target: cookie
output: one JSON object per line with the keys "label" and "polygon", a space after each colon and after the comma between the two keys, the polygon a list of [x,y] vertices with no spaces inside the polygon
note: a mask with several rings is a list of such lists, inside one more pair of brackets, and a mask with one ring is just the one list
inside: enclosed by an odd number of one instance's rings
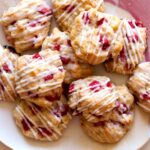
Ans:
{"label": "cookie", "polygon": [[70,39],[67,33],[59,31],[59,29],[55,28],[54,28],[51,35],[45,39],[45,40],[43,44],[43,49],[51,48],[49,49],[54,50],[55,50],[59,52],[60,53],[60,57],[63,64],[64,68],[66,71],[65,80],[63,81],[67,84],[71,83],[71,82],[80,78],[86,77],[92,74],[92,67],[89,65],[79,62],[78,58],[75,55],[72,48]]}
{"label": "cookie", "polygon": [[87,135],[89,136],[96,141],[102,143],[115,143],[121,140],[129,130],[132,126],[132,125],[134,118],[134,99],[132,95],[130,94],[128,89],[124,86],[119,86],[118,85],[117,90],[119,94],[119,98],[116,102],[116,107],[111,111],[106,113],[102,116],[97,117],[97,122],[88,122],[83,116],[81,119],[81,126]]}
{"label": "cookie", "polygon": [[138,65],[138,66],[134,72],[133,77],[132,75],[128,81],[128,86],[136,98],[137,101],[136,101],[139,106],[145,111],[150,113],[150,62],[144,62]]}
{"label": "cookie", "polygon": [[85,11],[81,12],[79,16],[77,16],[73,25],[72,24],[72,28],[70,36],[72,41],[72,45],[74,49],[76,55],[81,59],[90,64],[95,65],[99,64],[107,60],[108,58],[117,56],[120,52],[123,46],[123,39],[120,32],[121,28],[121,21],[118,17],[108,14],[99,12],[94,9],[90,9],[89,11]]}
{"label": "cookie", "polygon": [[128,20],[124,19],[123,21],[122,19],[122,30],[121,30],[124,42],[124,44],[123,48],[118,56],[113,59],[111,57],[105,64],[107,71],[112,72],[116,72],[122,74],[132,74],[135,69],[139,63],[141,63],[145,58],[145,51],[147,47],[146,41],[147,37],[146,32],[146,27],[144,27],[142,23],[135,20]]}
{"label": "cookie", "polygon": [[[21,99],[26,100],[28,100],[36,103],[37,105],[37,98],[46,97],[51,97],[47,99],[56,99],[61,96],[62,90],[62,84],[65,76],[65,72],[63,68],[62,63],[60,59],[59,54],[57,51],[53,51],[49,49],[40,52],[32,55],[24,55],[19,58],[18,59],[16,67],[17,72],[16,73],[16,90]],[[39,105],[44,106],[45,102],[43,100],[43,103],[38,103]],[[46,101],[46,105],[47,103],[49,101]]]}
{"label": "cookie", "polygon": [[37,140],[46,141],[53,141],[57,140],[62,136],[64,131],[68,124],[71,119],[71,116],[69,112],[68,106],[62,100],[54,103],[53,104],[51,108],[43,108],[36,105],[32,103],[27,102],[27,103],[22,101],[20,104],[18,104],[14,111],[14,118],[17,125],[21,130],[24,136]]}
{"label": "cookie", "polygon": [[103,0],[52,0],[52,2],[54,10],[54,16],[55,14],[56,21],[61,29],[64,31],[70,31],[72,27],[72,23],[73,23],[75,19],[80,13],[81,12],[85,10],[89,10],[90,8],[94,8],[98,10],[99,11],[103,12],[104,10],[104,5]]}
{"label": "cookie", "polygon": [[0,101],[6,101],[10,102],[15,101],[15,100],[17,96],[15,89],[15,64],[18,57],[17,54],[13,53],[12,50],[15,50],[11,47],[9,46],[5,46],[3,49],[0,45]]}
{"label": "cookie", "polygon": [[21,0],[17,5],[17,6],[10,8],[5,12],[4,13],[0,21],[2,25],[8,41],[15,47],[17,52],[20,53],[24,52],[24,51],[33,49],[37,49],[42,45],[43,41],[46,37],[48,34],[50,27],[50,22],[52,15],[52,10],[50,6],[43,0]]}
{"label": "cookie", "polygon": [[71,84],[70,83],[69,92],[69,100],[68,102],[71,109],[73,109],[75,115],[80,113],[84,115],[88,114],[87,115],[86,118],[90,119],[92,116],[93,115],[102,115],[107,112],[111,110],[115,107],[115,103],[118,98],[118,94],[116,92],[115,87],[111,82],[109,78],[102,76],[92,76],[84,79],[82,79],[75,81]]}

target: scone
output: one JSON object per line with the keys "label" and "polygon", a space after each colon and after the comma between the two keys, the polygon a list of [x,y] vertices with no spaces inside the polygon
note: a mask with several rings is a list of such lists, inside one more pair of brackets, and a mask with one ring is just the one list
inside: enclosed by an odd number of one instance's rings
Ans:
{"label": "scone", "polygon": [[45,102],[41,103],[42,102],[38,103],[37,98],[46,97],[51,97],[47,99],[54,99],[61,96],[62,90],[62,84],[65,76],[65,72],[63,68],[62,63],[60,59],[59,54],[57,51],[53,51],[49,49],[40,52],[32,55],[24,55],[18,58],[17,64],[16,67],[17,72],[16,73],[16,90],[21,99],[31,101],[42,106],[46,103]]}
{"label": "scone", "polygon": [[97,120],[94,121],[96,122],[88,122],[82,115],[81,122],[81,126],[87,135],[98,142],[103,143],[115,143],[122,139],[132,126],[133,121],[134,117],[134,100],[133,96],[129,93],[129,91],[126,86],[119,86],[116,88],[119,95],[119,97],[117,101],[116,102],[116,107],[111,111],[101,116],[97,116]]}
{"label": "scone", "polygon": [[137,104],[147,112],[149,112],[150,114],[150,62],[144,62],[140,64],[139,64],[135,71],[134,72],[133,76],[131,76],[128,82],[128,86],[135,96],[137,101]]}
{"label": "scone", "polygon": [[36,105],[32,103],[27,102],[27,103],[22,101],[20,104],[18,104],[14,111],[14,118],[17,125],[21,130],[24,135],[25,136],[36,140],[47,141],[54,141],[59,139],[62,135],[64,130],[67,126],[70,120],[71,120],[71,116],[69,112],[68,106],[67,106],[62,100],[54,103],[51,108],[43,108]]}
{"label": "scone", "polygon": [[147,47],[146,40],[147,39],[146,32],[146,27],[144,27],[142,23],[134,20],[128,20],[124,19],[123,21],[122,19],[122,30],[121,30],[124,41],[124,45],[119,55],[113,59],[111,57],[105,64],[107,71],[112,72],[116,72],[122,74],[132,74],[137,65],[143,61],[144,61],[145,57],[145,51]]}
{"label": "scone", "polygon": [[0,101],[7,101],[12,102],[10,101],[15,101],[15,100],[17,96],[15,89],[15,64],[18,57],[15,53],[12,52],[13,48],[9,46],[5,46],[3,49],[0,45]]}
{"label": "scone", "polygon": [[84,79],[82,79],[75,81],[71,84],[70,83],[69,92],[69,100],[68,102],[71,109],[73,109],[75,115],[80,113],[86,116],[86,118],[90,119],[92,116],[93,115],[102,115],[107,112],[112,110],[115,106],[116,100],[118,99],[118,95],[115,89],[115,87],[111,82],[109,78],[102,76],[92,76]]}
{"label": "scone", "polygon": [[70,32],[73,23],[75,19],[80,13],[81,12],[85,10],[89,10],[91,8],[95,8],[99,11],[103,12],[104,10],[104,5],[103,0],[52,0],[52,2],[54,10],[54,16],[55,14],[56,21],[61,29],[64,31],[68,31]]}
{"label": "scone", "polygon": [[61,60],[63,64],[64,68],[66,71],[65,79],[64,82],[68,84],[75,80],[79,79],[80,78],[86,77],[92,74],[92,67],[89,65],[79,62],[79,61],[75,55],[72,48],[70,39],[67,33],[59,31],[59,29],[55,28],[54,28],[51,35],[45,39],[45,40],[42,47],[43,47],[43,49],[51,48],[49,49],[59,51]]}
{"label": "scone", "polygon": [[7,39],[16,49],[17,53],[22,53],[23,51],[35,49],[39,48],[42,45],[43,41],[48,34],[50,27],[50,22],[52,15],[52,10],[48,4],[43,0],[21,0],[17,5],[16,7],[9,8],[8,11],[4,12],[4,13],[0,21],[3,27]]}
{"label": "scone", "polygon": [[81,59],[90,64],[95,65],[99,64],[107,60],[108,58],[117,56],[120,52],[123,46],[123,39],[120,32],[121,28],[121,21],[118,17],[108,14],[99,12],[94,9],[90,9],[89,11],[85,11],[81,12],[79,16],[77,16],[74,23],[73,23],[71,32],[70,37],[72,41],[72,45],[74,49],[76,55]]}

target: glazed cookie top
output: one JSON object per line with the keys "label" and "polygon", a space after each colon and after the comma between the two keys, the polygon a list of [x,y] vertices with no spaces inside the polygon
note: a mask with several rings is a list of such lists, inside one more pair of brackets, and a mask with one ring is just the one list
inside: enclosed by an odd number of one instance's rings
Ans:
{"label": "glazed cookie top", "polygon": [[60,57],[63,64],[64,68],[66,71],[65,79],[64,82],[68,84],[69,83],[70,83],[76,79],[77,79],[88,76],[92,74],[92,69],[89,65],[81,63],[79,61],[75,55],[73,51],[70,39],[67,33],[66,32],[62,32],[60,31],[56,28],[54,28],[52,33],[51,36],[47,37],[44,42],[43,45],[43,49],[51,48],[49,49],[54,50],[55,50],[59,52],[60,53]]}
{"label": "glazed cookie top", "polygon": [[87,118],[93,117],[91,116],[93,115],[101,115],[111,110],[115,107],[115,103],[118,98],[118,94],[116,92],[115,87],[111,82],[109,78],[102,76],[92,76],[84,79],[78,80],[72,83],[69,88],[69,106],[74,110],[74,114],[81,113],[83,113],[88,114]]}
{"label": "glazed cookie top", "polygon": [[32,103],[28,103],[22,102],[19,104],[17,106],[14,112],[14,116],[16,123],[19,127],[25,136],[38,140],[47,141],[52,141],[56,140],[61,137],[64,130],[67,126],[69,122],[71,119],[71,115],[70,115],[68,107],[64,100],[64,97],[62,97],[61,101],[60,101],[53,103],[52,107],[50,108],[43,108],[36,105]]}
{"label": "glazed cookie top", "polygon": [[131,90],[136,97],[137,98],[137,102],[145,111],[150,112],[150,62],[144,62],[140,64],[139,64],[135,71],[134,72],[133,76],[131,76],[128,82],[128,85]]}
{"label": "glazed cookie top", "polygon": [[65,72],[63,68],[62,63],[60,59],[59,54],[57,51],[53,51],[49,49],[45,50],[40,52],[32,55],[26,55],[22,56],[18,59],[17,64],[16,71],[17,69],[16,78],[16,90],[19,95],[22,99],[32,99],[37,97],[48,96],[54,96],[54,94],[58,94],[59,97],[61,94],[62,87],[61,87],[65,76]]}
{"label": "glazed cookie top", "polygon": [[75,18],[76,18],[76,16],[80,14],[80,12],[84,11],[85,10],[89,10],[90,8],[94,8],[98,10],[99,11],[103,12],[104,10],[104,5],[103,0],[52,0],[52,2],[54,9],[54,14],[56,18],[56,20],[63,31],[70,31],[71,28]]}
{"label": "glazed cookie top", "polygon": [[122,22],[122,30],[121,30],[124,42],[124,44],[123,48],[120,53],[116,58],[108,60],[107,64],[106,62],[106,67],[108,71],[112,71],[117,72],[123,74],[132,74],[137,65],[145,59],[145,51],[147,47],[146,41],[147,39],[146,31],[146,27],[143,26],[142,22],[139,22],[135,20],[129,20],[123,19]]}
{"label": "glazed cookie top", "polygon": [[111,111],[104,114],[100,116],[92,116],[95,117],[94,120],[86,120],[86,119],[83,115],[81,118],[81,125],[85,132],[91,137],[95,140],[99,142],[106,143],[113,143],[117,142],[123,138],[123,137],[131,127],[133,122],[134,116],[134,99],[132,95],[130,93],[126,86],[122,85],[124,86],[116,86],[116,89],[119,95],[119,97],[116,101],[116,107]]}
{"label": "glazed cookie top", "polygon": [[15,85],[15,64],[18,57],[14,52],[13,54],[14,49],[12,47],[8,46],[4,46],[4,48],[3,49],[0,45],[0,101],[15,101],[16,96]]}
{"label": "glazed cookie top", "polygon": [[50,21],[52,14],[52,10],[48,4],[43,0],[21,0],[17,5],[16,7],[12,7],[7,10],[3,15],[0,21],[1,21],[2,25],[3,25],[7,40],[12,44],[15,46],[17,53],[21,53],[26,50],[39,48],[42,44],[43,41],[47,35],[50,27]]}
{"label": "glazed cookie top", "polygon": [[71,35],[72,45],[77,56],[90,64],[94,64],[93,65],[102,63],[110,57],[115,57],[121,51],[123,44],[123,40],[120,32],[121,28],[121,21],[118,17],[108,14],[99,12],[94,9],[90,9],[89,11],[85,11],[81,12],[79,16],[77,16],[74,23],[71,31]]}

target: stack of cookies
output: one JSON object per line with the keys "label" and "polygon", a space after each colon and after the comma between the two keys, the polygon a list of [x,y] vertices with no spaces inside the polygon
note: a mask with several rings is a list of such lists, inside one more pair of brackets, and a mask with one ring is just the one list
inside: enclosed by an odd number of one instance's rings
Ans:
{"label": "stack of cookies", "polygon": [[[53,9],[48,3],[43,0],[21,0],[16,6],[8,9],[3,15],[0,22],[3,27],[6,38],[12,46],[0,47],[0,101],[15,101],[17,105],[14,111],[14,118],[17,125],[25,136],[33,139],[45,141],[54,141],[60,138],[71,119],[71,112],[75,115],[79,115],[81,120],[81,126],[88,136],[101,143],[115,143],[122,139],[131,127],[134,119],[134,96],[136,97],[136,101],[145,111],[150,112],[150,69],[150,63],[144,62],[146,47],[147,31],[142,22],[134,20],[122,19],[113,15],[105,13],[104,4],[103,0],[52,0]],[[122,74],[133,75],[129,80],[127,85],[114,85],[109,78],[105,76],[93,76],[93,66],[98,65],[103,63],[108,72],[114,72]],[[54,16],[58,26],[50,30],[52,22],[52,16]],[[23,54],[28,51],[41,50],[31,55]]]}

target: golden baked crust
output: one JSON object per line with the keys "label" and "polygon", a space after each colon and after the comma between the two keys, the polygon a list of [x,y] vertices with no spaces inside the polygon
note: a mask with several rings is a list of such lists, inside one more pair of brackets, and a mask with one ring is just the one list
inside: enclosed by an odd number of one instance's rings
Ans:
{"label": "golden baked crust", "polygon": [[[46,97],[51,97],[53,98],[52,99],[56,99],[61,96],[62,90],[62,85],[65,75],[65,71],[63,68],[62,63],[60,59],[59,54],[57,51],[53,51],[49,49],[40,52],[32,55],[24,55],[18,58],[17,64],[16,67],[17,72],[16,73],[16,90],[21,99],[31,101],[42,106],[47,106],[48,102],[51,106],[51,101],[46,101],[46,104],[43,100],[43,104],[41,101],[38,104],[37,98]],[[50,99],[51,99],[51,98],[47,98]]]}
{"label": "golden baked crust", "polygon": [[45,49],[50,48],[51,50],[55,50],[59,52],[60,53],[60,57],[63,64],[65,71],[66,69],[66,73],[65,77],[64,82],[68,84],[77,79],[89,76],[92,74],[92,67],[90,65],[83,63],[79,62],[78,58],[75,55],[72,48],[70,39],[67,33],[59,31],[59,29],[55,28],[54,28],[51,35],[45,39],[45,40],[42,47]]}
{"label": "golden baked crust", "polygon": [[134,72],[133,77],[132,75],[128,81],[128,86],[132,92],[135,96],[137,101],[136,101],[139,106],[145,111],[149,113],[150,113],[150,62],[144,62],[138,65],[138,66]]}
{"label": "golden baked crust", "polygon": [[132,74],[134,70],[140,62],[141,63],[145,58],[145,51],[147,47],[147,43],[146,42],[147,38],[146,31],[146,27],[144,27],[142,23],[134,20],[129,20],[123,19],[122,22],[122,30],[121,30],[123,38],[124,44],[123,48],[118,56],[113,59],[112,58],[105,63],[105,64],[107,71],[112,72],[116,72],[122,74]]}
{"label": "golden baked crust", "polygon": [[81,14],[76,17],[74,24],[72,26],[70,37],[72,41],[72,45],[74,49],[76,55],[81,59],[90,64],[95,65],[99,64],[107,60],[108,58],[117,56],[120,52],[123,46],[123,41],[120,30],[121,30],[121,21],[118,17],[108,14],[99,12],[94,9],[90,9],[89,11],[84,11],[80,13]]}
{"label": "golden baked crust", "polygon": [[0,101],[8,101],[10,102],[15,101],[15,100],[17,96],[15,89],[15,67],[16,61],[18,57],[18,55],[15,55],[17,54],[11,52],[11,50],[15,50],[11,47],[9,46],[5,46],[3,49],[0,45]]}
{"label": "golden baked crust", "polygon": [[98,10],[99,11],[103,12],[104,10],[104,5],[103,0],[52,0],[52,2],[54,10],[54,14],[57,22],[60,28],[64,31],[69,31],[69,33],[72,27],[72,23],[73,25],[74,20],[80,13],[81,12],[85,10],[89,10],[90,8],[94,8]]}
{"label": "golden baked crust", "polygon": [[42,44],[43,41],[48,34],[50,27],[50,22],[52,14],[52,10],[48,4],[43,0],[21,0],[17,5],[16,7],[9,8],[3,15],[0,21],[2,25],[8,41],[15,47],[17,52],[20,53],[27,50],[35,49],[39,48]]}
{"label": "golden baked crust", "polygon": [[20,102],[15,109],[13,114],[14,116],[15,121],[17,125],[21,130],[24,135],[25,136],[36,140],[47,141],[54,141],[59,139],[62,135],[70,120],[71,120],[71,116],[69,112],[68,106],[67,106],[63,96],[60,101],[56,102],[53,103],[52,107],[48,108],[43,108],[31,103],[27,102]]}
{"label": "golden baked crust", "polygon": [[119,98],[116,102],[116,106],[112,111],[108,112],[101,116],[97,116],[97,119],[93,120],[96,122],[88,122],[82,115],[81,122],[81,126],[87,135],[98,142],[103,143],[115,143],[121,140],[127,132],[128,132],[132,125],[134,117],[134,100],[133,96],[129,93],[129,91],[126,86],[117,86],[116,89],[119,94]]}

